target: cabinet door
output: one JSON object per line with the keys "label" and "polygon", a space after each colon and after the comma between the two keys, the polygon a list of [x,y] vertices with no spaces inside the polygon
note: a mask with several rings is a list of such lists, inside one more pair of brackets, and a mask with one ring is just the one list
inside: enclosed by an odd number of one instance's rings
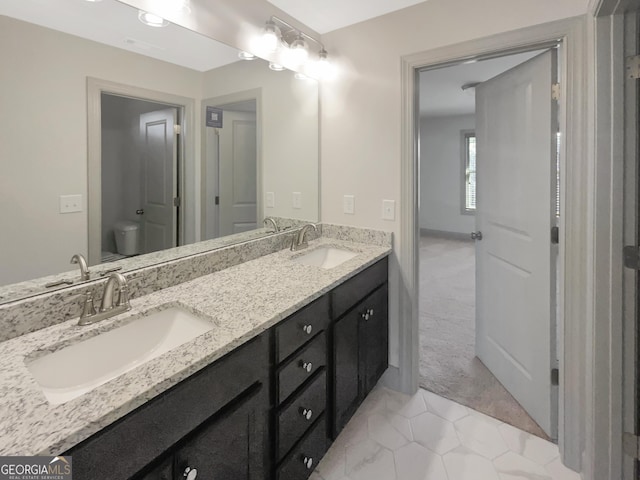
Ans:
{"label": "cabinet door", "polygon": [[268,403],[264,394],[266,389],[261,386],[250,394],[235,401],[229,410],[225,409],[209,423],[204,425],[201,430],[175,453],[176,472],[174,478],[182,478],[186,470],[197,469],[197,479],[234,480],[263,480],[267,471],[266,464],[267,447],[266,434],[266,407]]}
{"label": "cabinet door", "polygon": [[388,366],[388,284],[385,284],[369,296],[356,308],[360,314],[360,339],[361,381],[363,398],[372,390]]}
{"label": "cabinet door", "polygon": [[337,321],[334,327],[334,420],[333,439],[344,427],[357,407],[359,398],[359,362],[358,327],[359,319],[357,311],[353,311]]}

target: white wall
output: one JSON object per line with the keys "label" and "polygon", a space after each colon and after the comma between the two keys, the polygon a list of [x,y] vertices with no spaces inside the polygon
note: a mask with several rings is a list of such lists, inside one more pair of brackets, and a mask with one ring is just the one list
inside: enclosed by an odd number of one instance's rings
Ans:
{"label": "white wall", "polygon": [[475,228],[475,215],[462,214],[462,203],[463,153],[464,149],[461,131],[475,129],[474,114],[443,117],[422,118],[420,122],[420,228],[448,232],[469,234]]}
{"label": "white wall", "polygon": [[[401,256],[399,218],[402,209],[414,207],[410,205],[400,205],[401,103],[401,56],[586,13],[586,0],[484,0],[480,2],[468,0],[430,0],[415,6],[323,35],[322,39],[340,71],[336,80],[323,84],[321,95],[321,221],[394,231],[395,257]],[[398,328],[400,281],[396,257],[391,263],[390,318],[390,363],[397,366],[399,361],[399,336]],[[396,222],[381,220],[381,199],[396,199]],[[355,194],[356,208],[354,215],[342,214],[342,198],[343,194]]]}
{"label": "white wall", "polygon": [[[295,79],[293,73],[288,71],[276,72],[269,69],[267,62],[258,59],[250,62],[237,62],[205,73],[204,95],[207,99],[260,88],[259,138],[262,144],[263,180],[263,192],[275,192],[275,208],[264,208],[265,215],[315,221],[318,216],[319,197],[318,192],[318,135],[318,87],[315,81]],[[302,192],[302,209],[292,208],[292,192]]]}
{"label": "white wall", "polygon": [[[0,113],[0,224],[6,229],[0,244],[0,284],[11,283],[71,269],[68,261],[74,253],[87,254],[87,214],[86,209],[87,187],[87,76],[199,99],[202,85],[202,75],[191,70],[0,16]],[[83,194],[84,208],[82,213],[58,214],[58,196],[64,194]]]}

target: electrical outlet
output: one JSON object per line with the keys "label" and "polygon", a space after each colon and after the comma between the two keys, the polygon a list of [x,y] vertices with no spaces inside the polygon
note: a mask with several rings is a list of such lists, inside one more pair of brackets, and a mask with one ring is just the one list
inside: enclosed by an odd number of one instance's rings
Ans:
{"label": "electrical outlet", "polygon": [[343,200],[343,213],[348,214],[354,214],[355,208],[355,196],[353,195],[344,195]]}
{"label": "electrical outlet", "polygon": [[391,221],[395,220],[395,200],[382,200],[382,219],[385,220],[391,220]]}
{"label": "electrical outlet", "polygon": [[274,208],[275,206],[275,193],[273,192],[266,192],[266,207],[269,208]]}
{"label": "electrical outlet", "polygon": [[66,213],[73,213],[82,211],[82,194],[77,194],[73,195],[59,195],[59,213],[63,214]]}
{"label": "electrical outlet", "polygon": [[293,192],[292,195],[292,207],[295,209],[300,209],[302,208],[301,201],[301,192]]}

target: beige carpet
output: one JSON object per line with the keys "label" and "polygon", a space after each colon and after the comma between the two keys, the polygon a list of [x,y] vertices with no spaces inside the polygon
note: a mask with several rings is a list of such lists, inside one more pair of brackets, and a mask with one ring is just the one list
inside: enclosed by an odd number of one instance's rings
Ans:
{"label": "beige carpet", "polygon": [[423,388],[467,406],[546,439],[549,438],[475,355],[475,265],[474,244],[470,241],[455,240],[423,236],[420,244],[420,383]]}

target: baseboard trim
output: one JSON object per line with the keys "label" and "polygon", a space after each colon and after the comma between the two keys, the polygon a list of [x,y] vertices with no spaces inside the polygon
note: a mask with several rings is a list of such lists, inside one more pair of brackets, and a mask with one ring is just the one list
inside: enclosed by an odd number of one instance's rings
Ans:
{"label": "baseboard trim", "polygon": [[403,392],[401,385],[401,377],[399,368],[391,365],[389,365],[388,368],[382,376],[379,382],[383,386],[393,390],[409,394],[412,394],[416,392]]}
{"label": "baseboard trim", "polygon": [[470,237],[470,233],[452,232],[432,229],[420,228],[420,232],[421,236],[429,236],[441,238],[460,240],[472,242],[472,240]]}

